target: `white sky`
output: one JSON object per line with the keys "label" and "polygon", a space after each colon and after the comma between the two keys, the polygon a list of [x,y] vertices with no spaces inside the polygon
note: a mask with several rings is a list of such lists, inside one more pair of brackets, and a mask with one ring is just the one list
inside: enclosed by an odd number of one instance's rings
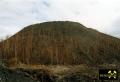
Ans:
{"label": "white sky", "polygon": [[72,21],[76,21],[88,27],[93,28],[105,33],[120,37],[120,0],[0,0],[0,37],[3,37],[7,35],[14,34],[20,30],[24,27],[30,25],[34,23],[38,23],[46,21],[67,21],[65,20]]}

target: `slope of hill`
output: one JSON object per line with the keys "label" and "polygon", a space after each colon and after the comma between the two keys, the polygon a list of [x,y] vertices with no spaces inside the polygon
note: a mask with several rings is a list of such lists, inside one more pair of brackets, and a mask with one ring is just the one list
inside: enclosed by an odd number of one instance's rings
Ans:
{"label": "slope of hill", "polygon": [[94,65],[106,63],[111,64],[116,64],[120,62],[120,39],[101,33],[95,30],[90,28],[86,28],[86,27],[76,22],[64,21],[58,21],[56,22],[48,22],[32,25],[26,27],[22,30],[13,36],[6,40],[1,43],[0,51],[1,55],[2,58],[7,60],[8,61],[4,61],[6,65],[10,65],[27,64],[34,65],[38,64],[53,65],[70,65],[87,64]]}

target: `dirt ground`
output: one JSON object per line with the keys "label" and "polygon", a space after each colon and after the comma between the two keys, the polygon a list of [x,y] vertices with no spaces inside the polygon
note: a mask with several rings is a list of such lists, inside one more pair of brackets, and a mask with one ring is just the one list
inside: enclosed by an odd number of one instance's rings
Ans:
{"label": "dirt ground", "polygon": [[[37,66],[33,66],[15,67],[10,68],[0,67],[0,82],[120,82],[120,80],[112,81],[103,81],[99,80],[98,75],[99,74],[98,71],[99,70],[98,67],[91,67],[84,65],[68,66],[48,66],[41,65]],[[104,67],[104,68],[106,67],[102,66],[100,67]]]}

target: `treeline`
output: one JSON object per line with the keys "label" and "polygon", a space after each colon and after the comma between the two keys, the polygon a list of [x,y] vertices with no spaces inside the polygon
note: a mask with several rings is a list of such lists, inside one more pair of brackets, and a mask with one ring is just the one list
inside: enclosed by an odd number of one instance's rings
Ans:
{"label": "treeline", "polygon": [[41,64],[52,65],[59,64],[64,65],[87,64],[91,64],[96,65],[94,64],[111,63],[116,63],[120,62],[120,55],[119,57],[120,51],[120,40],[116,38],[106,35],[90,29],[88,29],[81,25],[77,23],[65,22],[54,22],[52,23],[47,23],[32,25],[26,28],[19,32],[15,35],[4,41],[0,43],[0,52],[2,56],[3,59],[6,59],[5,63],[7,65],[29,64]]}

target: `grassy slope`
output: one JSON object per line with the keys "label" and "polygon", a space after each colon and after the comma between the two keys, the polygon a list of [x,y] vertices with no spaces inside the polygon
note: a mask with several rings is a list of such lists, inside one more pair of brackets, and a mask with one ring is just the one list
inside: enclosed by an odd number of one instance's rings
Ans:
{"label": "grassy slope", "polygon": [[92,29],[86,27],[78,23],[74,22],[70,22],[66,21],[67,22],[63,22],[57,21],[59,22],[49,22],[38,24],[32,25],[25,28],[24,29],[2,43],[3,44],[1,48],[3,58],[7,59],[8,60],[4,63],[7,63],[7,65],[23,64],[27,64],[36,65],[34,64],[40,65],[38,64],[44,65],[42,64],[51,65],[57,65],[55,64],[64,65],[74,65],[85,64],[94,65],[106,63],[112,64],[110,63],[118,64],[120,61],[120,55],[119,57],[120,51],[120,39],[104,34]]}

